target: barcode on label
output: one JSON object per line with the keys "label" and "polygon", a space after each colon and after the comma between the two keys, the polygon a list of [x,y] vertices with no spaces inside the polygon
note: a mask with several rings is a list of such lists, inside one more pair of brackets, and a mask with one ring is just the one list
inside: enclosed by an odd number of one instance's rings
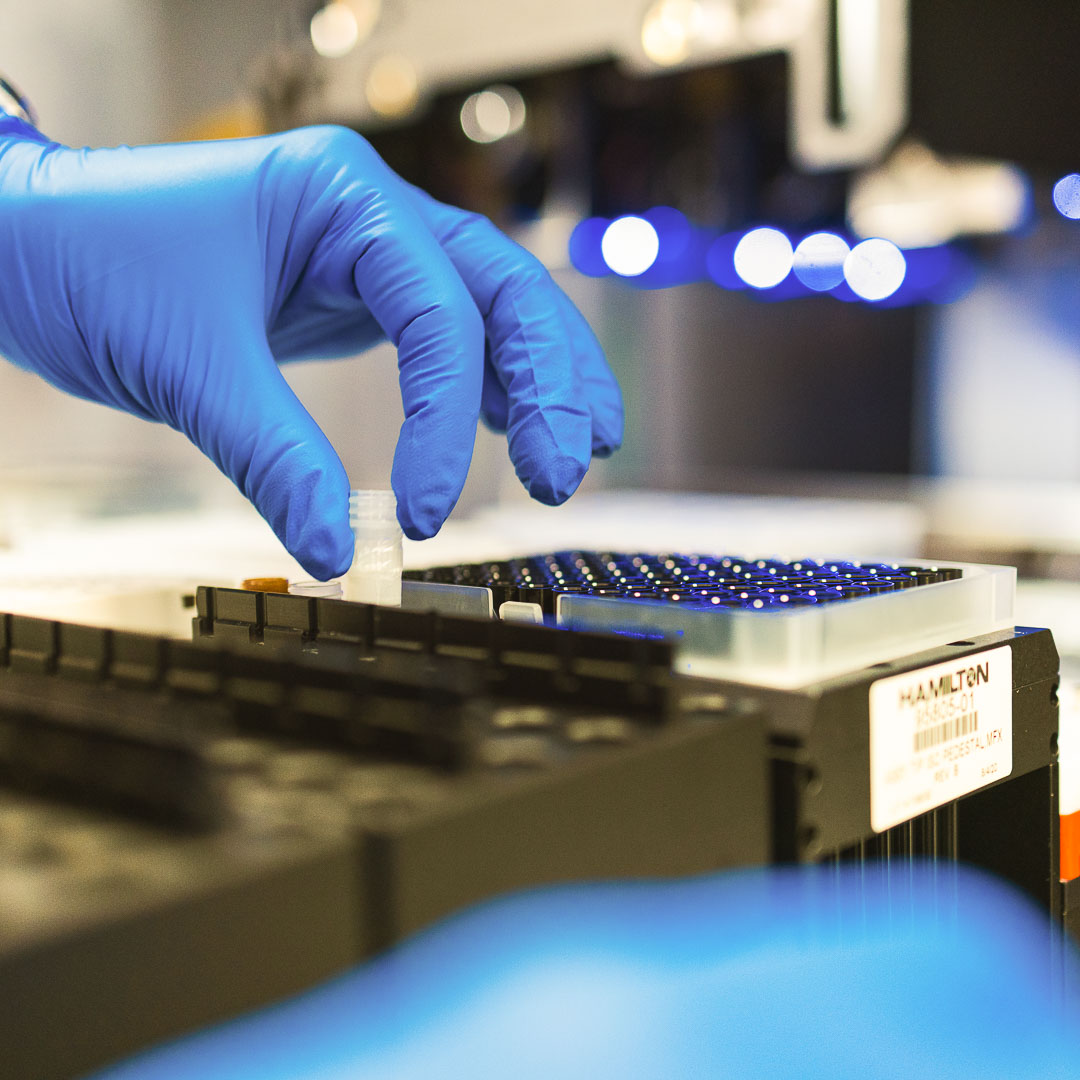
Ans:
{"label": "barcode on label", "polygon": [[978,712],[974,711],[951,719],[933,727],[917,731],[914,737],[914,751],[918,752],[938,745],[951,739],[978,731]]}

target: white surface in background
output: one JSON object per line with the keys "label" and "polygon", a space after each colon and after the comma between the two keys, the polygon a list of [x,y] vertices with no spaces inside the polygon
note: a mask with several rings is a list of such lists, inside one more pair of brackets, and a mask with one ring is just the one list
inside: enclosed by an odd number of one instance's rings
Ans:
{"label": "white surface in background", "polygon": [[[934,471],[970,478],[1044,482],[1080,480],[1080,341],[1071,324],[1079,278],[1072,267],[1053,267],[1041,273],[1031,268],[985,275],[969,296],[935,311],[935,354],[928,395]],[[1017,529],[1027,528],[1022,518],[1016,519]],[[966,530],[968,535],[978,535],[977,525]]]}
{"label": "white surface in background", "polygon": [[[962,477],[937,479],[923,487],[920,502],[926,513],[928,531],[938,537],[955,538],[960,542],[1008,551],[1035,551],[1053,553],[1080,553],[1080,486],[1071,482]],[[1057,439],[1072,442],[1078,434],[1058,432],[1047,435],[1047,440]],[[1079,400],[1063,405],[1064,409],[1080,408]],[[1048,462],[1046,472],[1052,471],[1053,465]]]}
{"label": "white surface in background", "polygon": [[1016,600],[1016,618],[1018,625],[1046,627],[1051,628],[1061,659],[1061,684],[1059,690],[1059,814],[1065,815],[1080,811],[1080,583],[1048,580],[1022,582],[1018,585]]}
{"label": "white surface in background", "polygon": [[419,545],[406,542],[406,567],[452,564],[571,548],[654,552],[675,551],[754,556],[824,556],[871,559],[918,551],[923,544],[924,518],[920,510],[906,504],[855,500],[634,491],[581,496],[556,509],[531,502],[489,509],[443,530],[438,537]]}
{"label": "white surface in background", "polygon": [[132,143],[161,137],[161,113],[166,106],[167,94],[161,70],[160,45],[165,19],[161,4],[144,0],[36,0],[31,4],[3,4],[3,71],[32,102],[44,131],[59,141],[77,146]]}
{"label": "white surface in background", "polygon": [[1059,690],[1060,707],[1058,744],[1059,760],[1059,814],[1063,816],[1080,811],[1080,678],[1063,676]]}
{"label": "white surface in background", "polygon": [[249,513],[233,510],[138,516],[100,522],[65,523],[57,528],[22,534],[18,547],[0,553],[0,611],[38,616],[186,638],[190,636],[192,610],[183,608],[180,598],[202,584],[238,585],[247,576],[284,576],[294,581],[309,577],[283,550],[264,522],[253,510]]}
{"label": "white surface in background", "polygon": [[1048,627],[1052,630],[1058,650],[1064,660],[1070,658],[1076,661],[1080,675],[1080,583],[1064,581],[1022,581],[1018,584],[1016,599],[1016,617],[1018,626]]}
{"label": "white surface in background", "polygon": [[[681,550],[752,555],[813,555],[870,558],[919,549],[923,532],[920,512],[904,505],[835,500],[631,492],[578,497],[560,509],[515,502],[445,526],[437,537],[421,543],[405,541],[406,568],[469,562],[568,548],[607,548],[655,551]],[[144,514],[104,520],[75,522],[69,516],[22,531],[9,551],[0,551],[0,610],[188,636],[190,612],[181,610],[177,597],[202,583],[236,587],[246,577],[283,576],[293,581],[309,577],[283,549],[259,515],[239,498],[228,506],[200,511]]]}

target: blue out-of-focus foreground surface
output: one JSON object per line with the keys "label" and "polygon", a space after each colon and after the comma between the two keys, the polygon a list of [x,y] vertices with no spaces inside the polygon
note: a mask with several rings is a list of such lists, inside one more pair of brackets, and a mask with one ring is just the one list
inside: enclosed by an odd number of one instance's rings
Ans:
{"label": "blue out-of-focus foreground surface", "polygon": [[740,872],[681,882],[587,885],[549,889],[488,903],[443,923],[356,971],[297,999],[152,1052],[98,1074],[94,1080],[433,1080],[437,1078],[532,1078],[851,1077],[1080,1077],[1080,1019],[1077,956],[1027,900],[985,875],[927,864],[909,868],[806,868]]}

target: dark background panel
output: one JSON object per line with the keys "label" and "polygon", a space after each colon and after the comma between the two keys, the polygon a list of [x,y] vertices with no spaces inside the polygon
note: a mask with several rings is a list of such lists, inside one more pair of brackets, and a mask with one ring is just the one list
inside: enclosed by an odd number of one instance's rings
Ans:
{"label": "dark background panel", "polygon": [[911,0],[911,74],[912,130],[938,151],[1012,159],[1032,169],[1065,172],[1080,167],[1080,2],[1069,0]]}

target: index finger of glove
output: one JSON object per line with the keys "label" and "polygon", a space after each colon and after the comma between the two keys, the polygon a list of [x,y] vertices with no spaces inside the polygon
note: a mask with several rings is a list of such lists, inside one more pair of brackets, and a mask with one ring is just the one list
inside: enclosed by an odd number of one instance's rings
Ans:
{"label": "index finger of glove", "polygon": [[480,407],[484,365],[484,329],[477,307],[455,267],[406,197],[398,178],[366,143],[358,137],[349,144],[357,175],[336,192],[335,220],[322,241],[351,263],[351,280],[358,295],[398,350],[400,385],[405,415],[396,450],[392,475],[401,527],[412,539],[423,539],[436,533],[460,496],[471,459]]}

